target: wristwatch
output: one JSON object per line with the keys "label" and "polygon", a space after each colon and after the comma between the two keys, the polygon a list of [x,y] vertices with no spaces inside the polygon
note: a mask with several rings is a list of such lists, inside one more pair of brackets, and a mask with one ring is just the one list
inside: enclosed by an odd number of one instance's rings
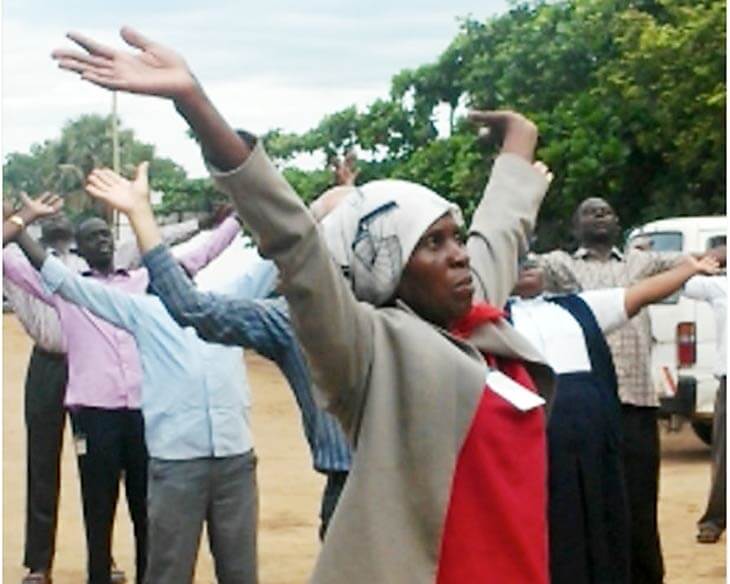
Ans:
{"label": "wristwatch", "polygon": [[8,221],[16,225],[21,229],[23,229],[26,227],[25,222],[21,216],[16,214],[15,214],[8,218]]}

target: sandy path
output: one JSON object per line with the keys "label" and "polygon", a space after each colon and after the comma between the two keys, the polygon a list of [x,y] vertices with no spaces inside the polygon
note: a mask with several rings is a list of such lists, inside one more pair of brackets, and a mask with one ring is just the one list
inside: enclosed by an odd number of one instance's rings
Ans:
{"label": "sandy path", "polygon": [[[254,429],[259,460],[260,514],[259,536],[260,560],[260,579],[263,584],[291,584],[305,582],[318,548],[316,533],[319,499],[323,481],[311,468],[310,460],[300,427],[299,416],[286,384],[276,369],[263,359],[252,354],[247,360],[254,396]],[[701,546],[694,542],[695,522],[702,511],[709,481],[709,451],[686,430],[678,434],[663,435],[663,454],[660,516],[667,571],[667,584],[712,584],[725,582],[725,543]],[[5,315],[3,321],[3,437],[4,441],[3,514],[3,582],[19,582],[24,571],[21,565],[24,527],[25,483],[25,444],[22,385],[31,344],[13,316]],[[61,504],[54,584],[79,584],[84,582],[85,550],[76,467],[67,429],[63,460]],[[114,553],[119,565],[132,575],[132,541],[127,509],[122,501],[119,508],[114,540]],[[215,582],[212,562],[205,543],[201,548],[195,582],[201,584]]]}

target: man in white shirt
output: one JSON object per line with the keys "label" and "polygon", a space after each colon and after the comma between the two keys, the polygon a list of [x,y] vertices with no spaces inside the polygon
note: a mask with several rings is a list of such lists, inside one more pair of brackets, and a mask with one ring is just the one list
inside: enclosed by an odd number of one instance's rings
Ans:
{"label": "man in white shirt", "polygon": [[[714,409],[712,441],[712,480],[706,510],[698,522],[697,541],[701,543],[716,543],[726,528],[726,387],[727,349],[726,334],[727,274],[711,276],[695,276],[686,283],[683,294],[689,298],[708,302],[714,312],[716,337],[716,360],[715,375],[719,380]],[[724,244],[720,258],[721,265],[725,266],[726,250]]]}

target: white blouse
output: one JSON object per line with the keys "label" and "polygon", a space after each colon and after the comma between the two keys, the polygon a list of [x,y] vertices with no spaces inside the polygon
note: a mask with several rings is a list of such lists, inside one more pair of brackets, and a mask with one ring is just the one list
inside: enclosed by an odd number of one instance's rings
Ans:
{"label": "white blouse", "polygon": [[[529,340],[544,357],[557,374],[584,371],[590,371],[591,367],[587,348],[580,324],[568,311],[557,304],[546,300],[543,296],[530,299],[516,299],[511,306],[512,318],[514,328]],[[607,334],[617,329],[628,321],[625,306],[625,288],[609,288],[582,292],[577,295],[584,300],[593,313],[603,333]]]}

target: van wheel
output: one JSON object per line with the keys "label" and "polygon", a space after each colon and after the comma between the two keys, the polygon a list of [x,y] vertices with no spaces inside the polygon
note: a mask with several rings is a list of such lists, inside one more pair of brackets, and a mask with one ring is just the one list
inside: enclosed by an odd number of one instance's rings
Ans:
{"label": "van wheel", "polygon": [[712,439],[712,421],[692,421],[691,425],[697,437],[701,439],[707,446],[711,445]]}

